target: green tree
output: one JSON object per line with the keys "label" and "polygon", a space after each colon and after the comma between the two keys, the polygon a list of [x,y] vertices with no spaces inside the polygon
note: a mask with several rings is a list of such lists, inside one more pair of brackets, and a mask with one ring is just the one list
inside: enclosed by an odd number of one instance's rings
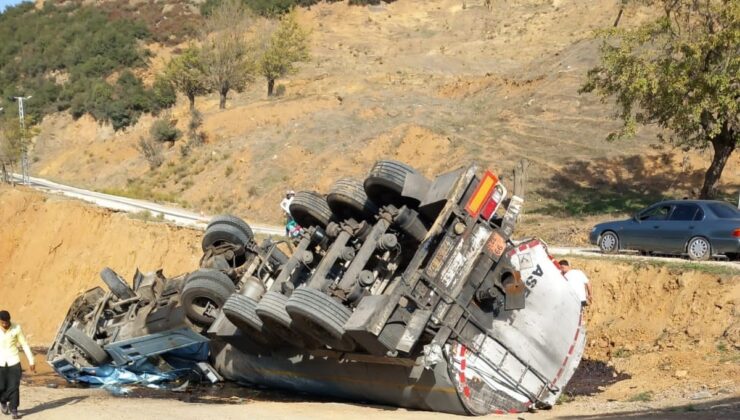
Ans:
{"label": "green tree", "polygon": [[216,6],[206,19],[202,39],[202,57],[203,67],[209,88],[218,92],[220,97],[219,108],[225,109],[227,95],[230,90],[243,91],[248,82],[252,80],[256,62],[255,44],[248,35],[248,30],[253,21],[251,14],[245,7],[241,0],[225,0]]}
{"label": "green tree", "polygon": [[169,61],[164,76],[168,80],[176,90],[184,94],[188,98],[191,110],[195,108],[195,100],[196,96],[205,94],[209,92],[208,84],[206,80],[201,57],[200,50],[194,46],[189,46],[183,53]]}
{"label": "green tree", "polygon": [[280,22],[277,28],[272,34],[269,39],[267,47],[259,63],[259,68],[262,75],[267,79],[268,85],[268,96],[272,96],[274,91],[275,80],[296,72],[295,63],[309,61],[308,32],[298,24],[295,11],[291,11],[281,17]]}
{"label": "green tree", "polygon": [[26,119],[26,131],[21,130],[17,120],[4,118],[0,123],[0,167],[3,177],[7,176],[8,168],[12,172],[21,159],[24,152],[28,152],[31,141],[39,132],[38,127],[33,125],[33,118],[29,115]]}
{"label": "green tree", "polygon": [[609,134],[608,139],[617,139],[634,135],[638,124],[655,124],[670,131],[670,136],[660,138],[684,149],[704,149],[711,145],[714,151],[712,163],[706,172],[700,198],[712,197],[727,161],[740,143],[738,132],[740,121],[738,110],[740,94],[740,3],[736,0],[642,0],[639,2],[654,7],[660,6],[660,16],[655,20],[635,28],[613,28],[602,32],[601,64],[589,71],[581,92],[596,92],[605,100],[613,97],[618,107],[617,116],[624,122],[620,130]]}

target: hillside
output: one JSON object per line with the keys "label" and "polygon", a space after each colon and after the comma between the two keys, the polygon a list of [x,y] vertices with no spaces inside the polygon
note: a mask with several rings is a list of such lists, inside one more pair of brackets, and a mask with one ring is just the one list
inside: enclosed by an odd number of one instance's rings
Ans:
{"label": "hillside", "polygon": [[[577,94],[588,68],[596,64],[598,43],[593,38],[593,30],[613,24],[620,1],[538,0],[496,1],[490,13],[481,1],[403,0],[380,6],[352,7],[344,3],[322,3],[299,11],[300,22],[311,29],[311,62],[303,65],[297,75],[277,82],[285,87],[285,95],[267,100],[265,81],[259,78],[243,93],[231,93],[225,110],[218,110],[218,96],[199,97],[195,105],[203,112],[208,144],[183,159],[176,147],[167,151],[165,164],[151,172],[134,145],[147,132],[154,118],[144,115],[134,127],[118,132],[85,116],[75,121],[66,113],[45,117],[33,153],[32,174],[85,187],[148,198],[177,202],[194,210],[214,213],[228,210],[258,221],[280,222],[277,204],[286,188],[327,190],[330,180],[347,173],[361,176],[377,158],[403,159],[430,175],[473,160],[507,176],[522,157],[531,161],[527,210],[534,216],[526,220],[534,226],[564,217],[632,211],[662,196],[684,196],[699,188],[710,154],[688,155],[657,146],[655,128],[642,128],[635,139],[612,145],[603,139],[619,124],[611,119],[613,109],[593,96]],[[740,185],[740,157],[736,154],[725,170],[721,191],[734,195]],[[172,54],[172,47],[153,42],[149,67],[156,70]],[[187,122],[187,106],[182,97],[170,114],[183,130]],[[645,18],[643,11],[629,9],[622,18],[622,24],[631,25]],[[582,225],[575,236],[582,242]]]}

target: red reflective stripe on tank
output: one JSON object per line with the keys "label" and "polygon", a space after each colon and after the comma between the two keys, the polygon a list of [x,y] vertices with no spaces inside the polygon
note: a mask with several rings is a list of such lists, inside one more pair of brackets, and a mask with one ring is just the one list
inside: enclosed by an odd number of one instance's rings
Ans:
{"label": "red reflective stripe on tank", "polygon": [[460,365],[460,370],[458,376],[458,380],[461,385],[464,385],[462,390],[463,394],[466,398],[470,398],[471,394],[471,390],[467,384],[465,373],[467,363],[464,357],[466,352],[466,347],[460,344],[459,349],[459,354],[461,358]]}
{"label": "red reflective stripe on tank", "polygon": [[501,415],[506,413],[502,410],[498,409],[493,412],[495,414]]}
{"label": "red reflective stripe on tank", "polygon": [[565,357],[560,369],[552,381],[550,385],[553,386],[561,376],[568,361],[569,357],[574,351],[575,345],[580,333],[580,328],[582,324],[583,318],[582,312],[579,318],[579,323],[575,333],[573,342],[569,350],[568,355]]}
{"label": "red reflective stripe on tank", "polygon": [[538,240],[533,240],[529,242],[524,244],[523,244],[516,248],[511,250],[505,254],[508,258],[514,255],[518,252],[522,252],[528,249],[533,248],[541,244],[542,243]]}
{"label": "red reflective stripe on tank", "polygon": [[514,409],[509,409],[508,412],[510,414],[516,414],[521,412],[520,410]]}

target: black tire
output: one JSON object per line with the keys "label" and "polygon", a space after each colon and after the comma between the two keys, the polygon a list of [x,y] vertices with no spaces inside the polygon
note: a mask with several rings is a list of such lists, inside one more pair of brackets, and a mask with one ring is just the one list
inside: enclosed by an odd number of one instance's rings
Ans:
{"label": "black tire", "polygon": [[229,277],[220,271],[214,270],[201,269],[189,275],[185,282],[180,296],[180,300],[187,316],[192,321],[207,326],[211,325],[216,318],[205,313],[205,309],[210,306],[214,311],[222,308],[226,301],[235,291],[235,286]]}
{"label": "black tire", "polygon": [[308,228],[314,226],[324,228],[333,220],[333,215],[324,197],[316,192],[299,191],[294,197],[289,207],[291,215],[297,224],[304,228]]}
{"label": "black tire", "polygon": [[599,247],[603,253],[608,254],[613,254],[619,252],[619,240],[618,236],[615,232],[611,231],[605,231],[601,236],[599,240]]}
{"label": "black tire", "polygon": [[690,239],[688,243],[686,248],[689,259],[696,261],[705,261],[710,259],[712,255],[712,250],[710,241],[706,238],[699,236]]}
{"label": "black tire", "polygon": [[225,316],[243,333],[253,339],[257,342],[265,344],[270,341],[263,330],[263,323],[257,315],[255,311],[258,302],[255,300],[246,296],[238,294],[232,294],[226,301],[223,306],[222,310]]}
{"label": "black tire", "polygon": [[399,207],[405,205],[411,208],[416,208],[420,204],[419,200],[411,197],[403,197],[402,193],[407,175],[414,173],[419,174],[413,167],[401,162],[390,160],[381,160],[376,162],[370,171],[364,182],[364,188],[369,199],[376,204],[380,206],[391,204]]}
{"label": "black tire", "polygon": [[286,310],[291,317],[294,330],[299,331],[330,347],[335,350],[348,352],[356,349],[356,344],[345,332],[344,325],[352,314],[350,310],[334,299],[319,290],[308,287],[300,287],[293,292],[286,306]]}
{"label": "black tire", "polygon": [[94,340],[86,335],[83,331],[71,325],[64,334],[69,341],[81,350],[85,357],[87,359],[95,365],[101,365],[107,362],[110,358],[109,354]]}
{"label": "black tire", "polygon": [[115,296],[122,300],[134,298],[136,295],[130,286],[115,272],[106,266],[100,273],[101,278]]}
{"label": "black tire", "polygon": [[740,261],[740,253],[726,253],[726,257],[727,257],[729,261]]}
{"label": "black tire", "polygon": [[285,308],[288,298],[279,292],[269,291],[261,299],[256,308],[257,316],[261,319],[266,330],[272,334],[280,338],[287,343],[299,348],[314,348],[318,347],[318,343],[314,340],[308,337],[303,336],[292,329],[292,320]]}
{"label": "black tire", "polygon": [[247,246],[253,240],[254,236],[252,229],[246,222],[237,217],[229,215],[221,215],[213,218],[207,228],[202,241],[202,246],[203,252],[211,246],[215,246],[225,242],[240,246]]}
{"label": "black tire", "polygon": [[352,218],[358,221],[369,220],[378,213],[378,207],[372,202],[368,198],[361,181],[349,178],[342,178],[335,182],[332,186],[329,193],[326,198],[327,203],[333,214],[340,220],[344,220]]}

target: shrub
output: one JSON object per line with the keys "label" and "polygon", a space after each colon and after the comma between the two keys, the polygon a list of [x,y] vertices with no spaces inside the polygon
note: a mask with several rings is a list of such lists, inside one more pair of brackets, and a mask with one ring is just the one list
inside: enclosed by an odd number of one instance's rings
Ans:
{"label": "shrub", "polygon": [[[139,41],[150,37],[147,28],[139,21],[117,17],[95,7],[84,7],[74,3],[69,5],[54,5],[50,2],[38,11],[31,2],[6,9],[0,17],[0,96],[33,95],[33,99],[27,102],[26,113],[39,121],[45,114],[69,109],[74,118],[90,113],[97,121],[110,122],[117,131],[135,123],[142,113],[153,112],[172,106],[175,101],[174,91],[164,82],[158,80],[152,89],[147,89],[129,69],[145,65],[147,52],[139,46]],[[116,83],[110,84],[105,81],[114,73],[120,73]]]}
{"label": "shrub", "polygon": [[166,119],[159,119],[153,123],[150,129],[150,133],[153,140],[160,142],[173,142],[177,140],[183,133],[175,127],[174,121]]}
{"label": "shrub", "polygon": [[154,141],[154,140],[141,137],[137,145],[137,149],[140,153],[148,162],[151,170],[153,170],[161,166],[164,161],[164,157],[162,153],[162,148],[161,143]]}

